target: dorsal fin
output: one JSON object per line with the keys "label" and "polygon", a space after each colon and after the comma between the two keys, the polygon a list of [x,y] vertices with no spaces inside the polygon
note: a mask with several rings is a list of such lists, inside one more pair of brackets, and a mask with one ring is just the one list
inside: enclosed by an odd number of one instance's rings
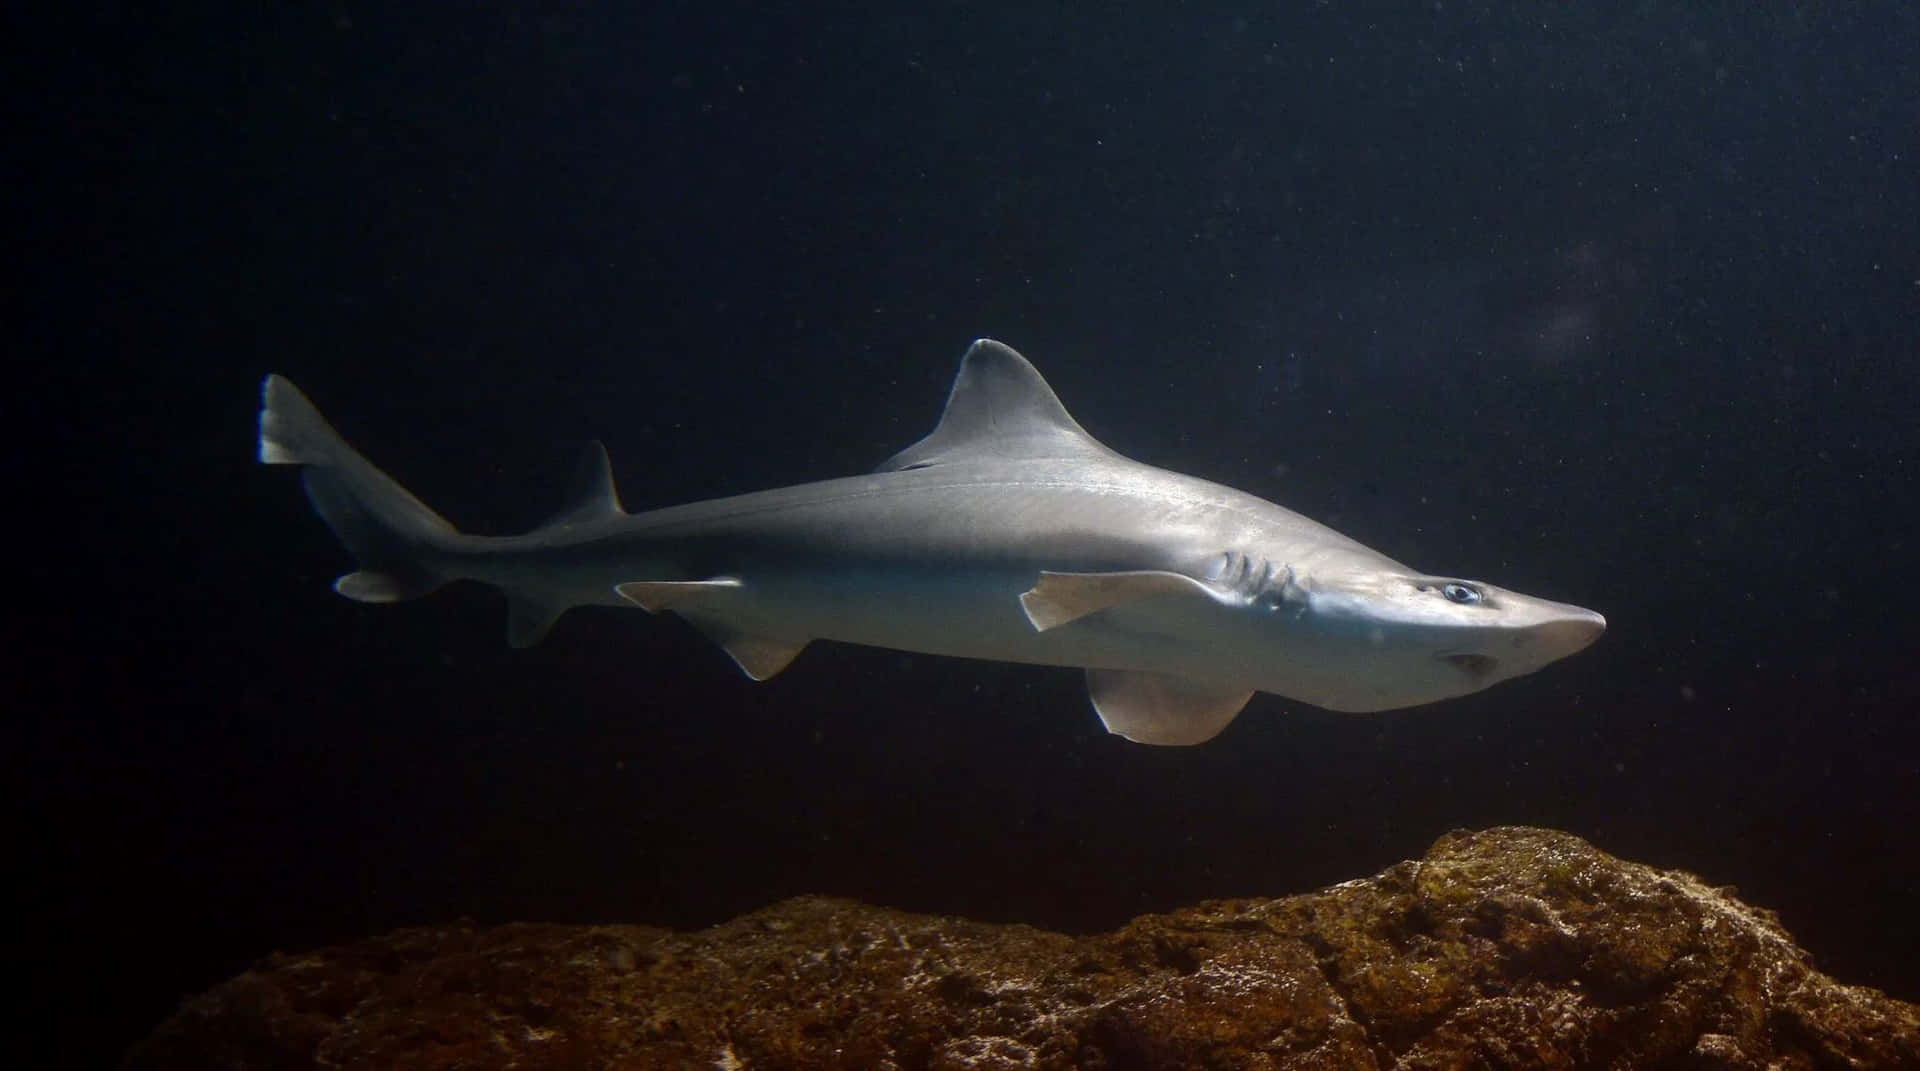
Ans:
{"label": "dorsal fin", "polygon": [[594,440],[588,443],[576,467],[565,507],[548,521],[545,528],[582,524],[624,514],[613,480],[608,453],[601,442]]}
{"label": "dorsal fin", "polygon": [[979,339],[966,352],[941,420],[932,433],[888,460],[876,472],[898,471],[981,457],[1011,459],[1119,456],[1082,430],[1032,364],[1011,348],[990,339]]}

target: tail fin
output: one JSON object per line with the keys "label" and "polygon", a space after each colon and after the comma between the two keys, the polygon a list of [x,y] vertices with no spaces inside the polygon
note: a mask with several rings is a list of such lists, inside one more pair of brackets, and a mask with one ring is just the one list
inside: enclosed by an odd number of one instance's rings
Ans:
{"label": "tail fin", "polygon": [[303,478],[308,497],[327,525],[357,560],[361,569],[338,578],[333,586],[340,595],[362,602],[385,603],[418,597],[436,589],[451,578],[438,575],[423,562],[426,553],[447,544],[459,534],[455,528],[347,444],[295,384],[277,375],[268,375],[263,384],[259,428],[258,456],[261,463],[305,465]]}

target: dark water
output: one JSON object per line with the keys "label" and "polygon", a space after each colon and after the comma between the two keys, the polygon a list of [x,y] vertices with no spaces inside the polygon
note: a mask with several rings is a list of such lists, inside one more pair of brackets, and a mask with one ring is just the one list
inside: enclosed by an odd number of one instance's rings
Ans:
{"label": "dark water", "polygon": [[[16,853],[36,1020],[49,1053],[103,1061],[194,993],[265,955],[453,917],[704,924],[803,891],[1083,931],[1209,896],[1288,893],[1384,868],[1457,826],[1549,824],[1632,858],[1694,870],[1769,908],[1839,978],[1920,1000],[1920,621],[1913,612],[1920,318],[1920,15],[1904,3],[1627,14],[1615,3],[1421,5],[1365,17],[1331,4],[1271,19],[1154,4],[1096,18],[991,4],[885,16],[669,3],[452,16],[356,4],[160,15],[116,5],[20,34],[38,58],[14,199],[33,282],[16,292],[16,524],[37,546],[14,555]],[[1126,454],[1272,497],[1411,564],[1601,609],[1612,627],[1594,650],[1468,700],[1377,716],[1339,716],[1265,696],[1208,747],[1151,751],[1101,734],[1074,673],[818,645],[774,682],[752,685],[688,628],[636,614],[571,614],[541,648],[509,652],[497,595],[466,586],[391,610],[347,604],[326,587],[347,565],[285,471],[251,464],[256,382],[269,369],[297,379],[368,453],[468,530],[520,531],[555,509],[580,440],[605,439],[632,509],[862,471],[930,428],[963,346],[984,334],[1024,350],[1089,430]]]}

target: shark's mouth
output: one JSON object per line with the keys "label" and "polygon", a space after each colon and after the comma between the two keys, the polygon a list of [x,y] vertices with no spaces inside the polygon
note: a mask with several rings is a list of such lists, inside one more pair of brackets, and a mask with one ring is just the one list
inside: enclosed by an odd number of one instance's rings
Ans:
{"label": "shark's mouth", "polygon": [[1447,653],[1437,657],[1477,680],[1482,679],[1493,673],[1497,666],[1497,660],[1490,656],[1476,653]]}

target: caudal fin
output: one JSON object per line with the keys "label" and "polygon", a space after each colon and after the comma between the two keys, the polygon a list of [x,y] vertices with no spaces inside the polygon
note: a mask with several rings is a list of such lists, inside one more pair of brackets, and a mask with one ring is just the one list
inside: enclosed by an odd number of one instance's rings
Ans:
{"label": "caudal fin", "polygon": [[452,578],[439,575],[426,563],[432,552],[449,544],[459,534],[454,527],[348,445],[296,385],[278,375],[268,375],[263,383],[257,456],[262,463],[304,465],[303,480],[310,501],[332,531],[357,560],[360,570],[338,577],[333,588],[342,595],[360,602],[386,603],[413,598],[430,592]]}

